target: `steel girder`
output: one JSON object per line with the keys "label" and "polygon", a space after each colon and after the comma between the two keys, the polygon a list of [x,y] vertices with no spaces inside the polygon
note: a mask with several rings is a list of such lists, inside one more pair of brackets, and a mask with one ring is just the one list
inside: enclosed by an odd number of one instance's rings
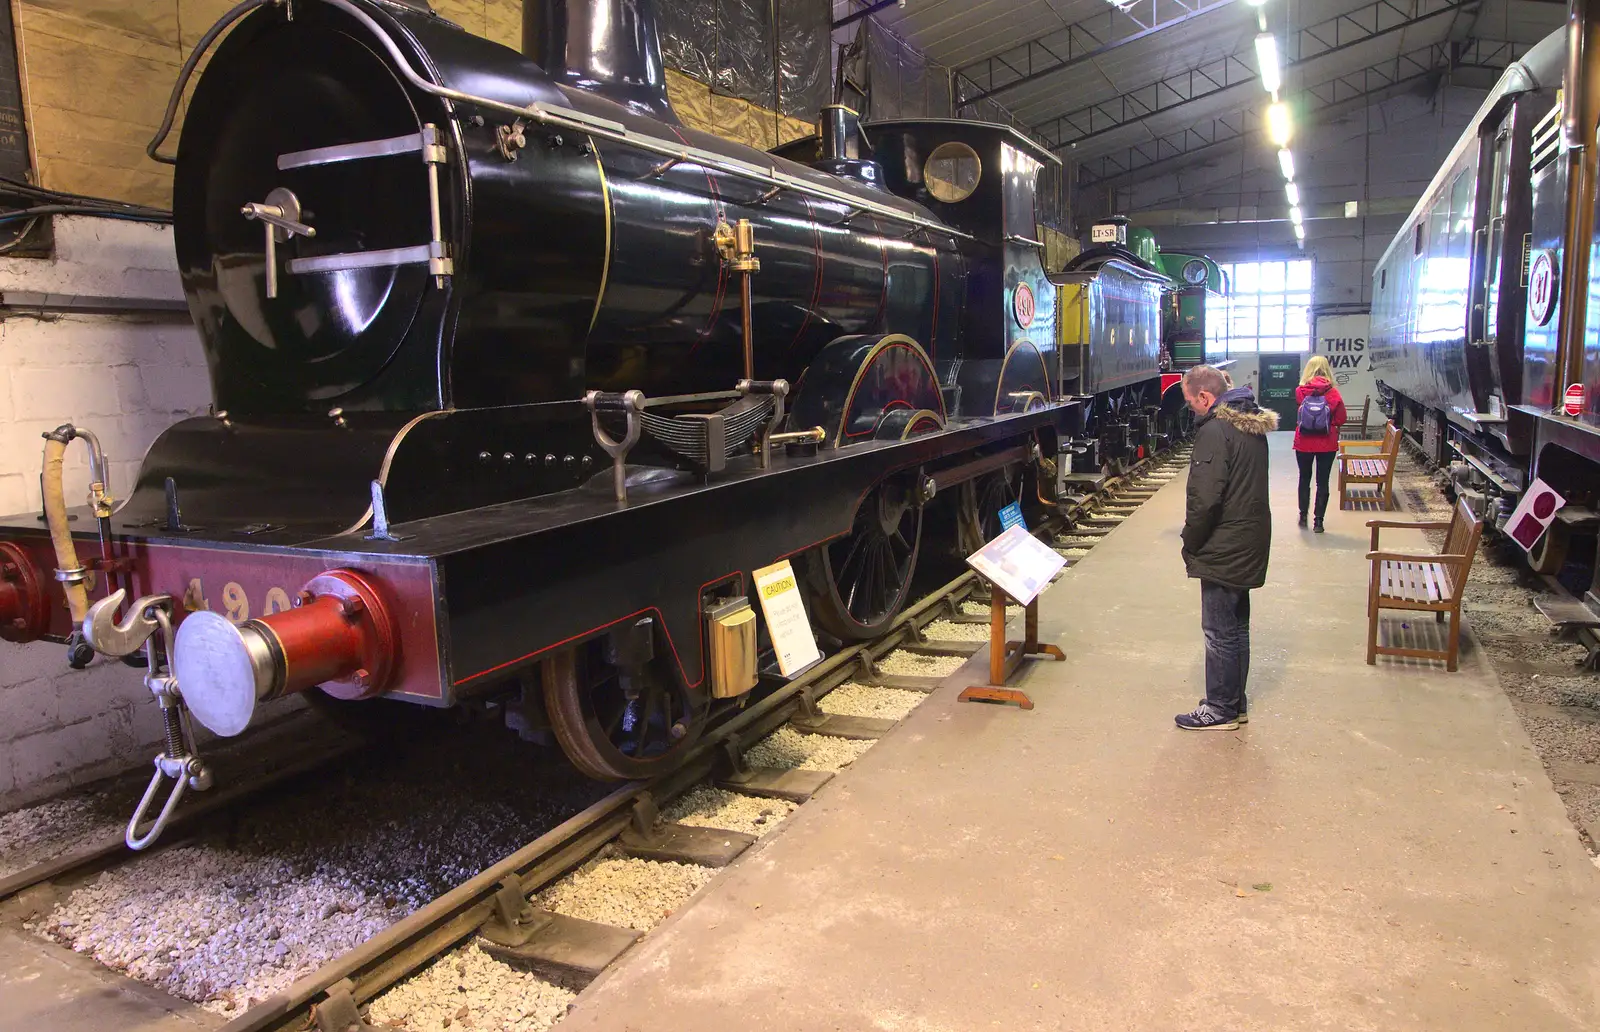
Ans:
{"label": "steel girder", "polygon": [[1235,3],[1237,0],[1132,0],[1126,4],[1112,5],[1089,17],[957,69],[954,76],[957,114],[962,108],[1110,52],[1125,45]]}
{"label": "steel girder", "polygon": [[[1125,125],[1205,99],[1259,79],[1252,40],[1235,53],[1073,111],[1032,127],[1053,149],[1060,149],[1104,134]],[[1383,36],[1410,28],[1444,15],[1455,14],[1475,4],[1479,0],[1380,0],[1291,34],[1283,56],[1283,72],[1302,70],[1318,59]]]}
{"label": "steel girder", "polygon": [[[1474,68],[1500,71],[1531,48],[1531,44],[1489,40],[1434,43],[1362,69],[1324,81],[1300,91],[1296,98],[1297,112],[1308,115],[1455,69]],[[1270,98],[1264,97],[1247,109],[1220,115],[1197,124],[1080,164],[1078,181],[1081,187],[1115,181],[1232,141],[1245,139],[1262,131],[1265,106]]]}

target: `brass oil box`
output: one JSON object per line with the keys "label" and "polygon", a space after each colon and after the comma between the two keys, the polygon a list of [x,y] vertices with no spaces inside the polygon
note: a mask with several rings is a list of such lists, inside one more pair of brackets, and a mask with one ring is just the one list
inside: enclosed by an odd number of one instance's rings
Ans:
{"label": "brass oil box", "polygon": [[757,684],[757,622],[755,613],[746,598],[739,598],[719,604],[708,611],[712,695],[717,698],[732,698],[746,693]]}

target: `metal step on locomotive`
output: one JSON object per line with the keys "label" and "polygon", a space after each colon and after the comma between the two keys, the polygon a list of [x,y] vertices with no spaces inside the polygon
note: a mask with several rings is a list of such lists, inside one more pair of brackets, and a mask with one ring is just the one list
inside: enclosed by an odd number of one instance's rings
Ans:
{"label": "metal step on locomotive", "polygon": [[[214,385],[215,414],[174,424],[151,446],[127,500],[116,504],[93,433],[64,425],[45,442],[45,524],[32,512],[0,521],[0,633],[12,641],[68,641],[72,664],[143,651],[146,681],[166,717],[167,743],[127,841],[147,845],[184,792],[210,784],[188,718],[225,737],[245,730],[263,702],[303,691],[348,716],[500,699],[524,731],[548,727],[577,767],[598,778],[639,778],[671,767],[717,715],[740,705],[770,671],[765,631],[747,600],[752,570],[792,558],[816,626],[841,643],[874,636],[905,605],[924,542],[924,514],[945,507],[962,548],[986,537],[987,512],[1019,498],[1046,505],[1063,484],[1047,468],[1084,437],[1085,398],[1056,341],[1055,288],[1043,270],[1033,217],[1036,171],[1056,158],[1007,126],[939,119],[863,123],[845,106],[825,109],[807,162],[733,144],[680,125],[667,99],[654,20],[648,0],[528,3],[523,53],[468,34],[416,0],[245,0],[200,40],[182,71],[152,155],[174,162],[176,257]],[[92,452],[92,507],[79,518],[62,499],[61,456],[80,439]],[[192,75],[205,54],[174,159],[158,152]]]}
{"label": "metal step on locomotive", "polygon": [[[1596,124],[1600,117],[1600,5],[1580,0],[1571,7],[1568,29],[1551,34],[1510,65],[1481,106],[1375,268],[1371,338],[1372,365],[1392,419],[1430,461],[1448,469],[1454,493],[1469,500],[1491,531],[1502,527],[1535,477],[1565,496],[1567,504],[1529,555],[1536,572],[1577,574],[1594,550],[1571,547],[1592,537],[1600,521],[1600,358],[1593,342],[1600,331],[1600,307],[1592,303],[1591,250],[1594,238]],[[1600,612],[1600,582],[1571,584]],[[1600,619],[1579,605],[1566,607],[1577,621]],[[1591,562],[1591,578],[1600,577],[1600,562]]]}

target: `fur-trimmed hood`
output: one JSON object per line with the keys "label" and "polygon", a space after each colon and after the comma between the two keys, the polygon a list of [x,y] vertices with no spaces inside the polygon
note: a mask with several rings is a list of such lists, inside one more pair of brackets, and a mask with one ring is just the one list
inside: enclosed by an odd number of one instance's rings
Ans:
{"label": "fur-trimmed hood", "polygon": [[1234,387],[1220,396],[1209,414],[1245,433],[1262,437],[1278,428],[1279,416],[1277,412],[1259,407],[1250,387]]}
{"label": "fur-trimmed hood", "polygon": [[1218,418],[1243,432],[1260,436],[1277,429],[1280,418],[1278,412],[1257,407],[1252,411],[1246,411],[1232,406],[1219,404],[1212,410]]}

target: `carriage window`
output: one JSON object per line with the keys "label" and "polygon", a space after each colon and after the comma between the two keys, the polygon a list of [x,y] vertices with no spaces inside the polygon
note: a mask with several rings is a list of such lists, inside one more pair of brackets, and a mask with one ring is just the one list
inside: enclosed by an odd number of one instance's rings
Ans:
{"label": "carriage window", "polygon": [[1485,341],[1494,341],[1497,336],[1497,324],[1501,285],[1501,257],[1506,217],[1506,188],[1509,133],[1502,133],[1496,140],[1494,155],[1489,214],[1489,229],[1487,245],[1487,262],[1485,276],[1485,319],[1483,334]]}
{"label": "carriage window", "polygon": [[947,142],[934,149],[924,165],[924,180],[928,190],[939,202],[954,203],[964,200],[974,192],[982,173],[981,159],[970,146],[959,142]]}

